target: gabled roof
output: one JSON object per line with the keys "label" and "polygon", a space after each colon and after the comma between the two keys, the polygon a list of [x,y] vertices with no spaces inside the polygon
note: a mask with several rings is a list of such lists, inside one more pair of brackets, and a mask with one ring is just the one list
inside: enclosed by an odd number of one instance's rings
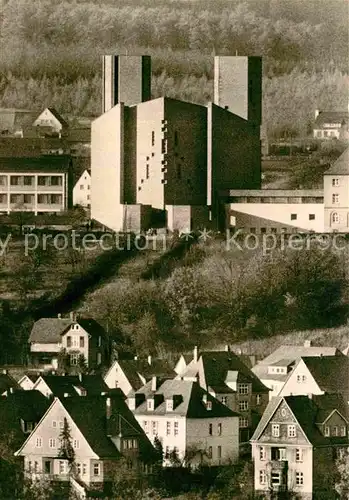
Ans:
{"label": "gabled roof", "polygon": [[325,437],[321,432],[317,424],[319,423],[325,412],[328,415],[339,406],[342,409],[346,407],[345,402],[339,394],[334,398],[327,395],[320,395],[310,398],[307,396],[294,396],[278,397],[272,398],[267,407],[252,437],[251,441],[257,441],[279,407],[282,402],[285,402],[296,419],[309,442],[315,446],[324,445],[330,446],[334,444],[349,444],[348,436],[342,437]]}
{"label": "gabled roof", "polygon": [[324,128],[325,123],[326,124],[332,124],[336,123],[345,124],[349,119],[349,112],[347,111],[320,111],[315,121],[314,128]]}
{"label": "gabled roof", "polygon": [[68,127],[68,124],[56,109],[52,107],[48,107],[47,109],[51,112],[54,117],[58,120],[63,127]]}
{"label": "gabled roof", "polygon": [[167,360],[157,359],[152,359],[150,364],[145,360],[137,359],[139,360],[118,360],[119,365],[123,371],[134,391],[139,389],[144,385],[139,375],[143,376],[146,381],[150,380],[154,376],[162,378],[173,378],[177,375],[172,364],[170,364]]}
{"label": "gabled roof", "polygon": [[61,337],[70,327],[72,325],[77,323],[91,335],[96,336],[104,336],[105,332],[101,325],[96,320],[87,318],[79,318],[75,320],[68,318],[42,318],[35,322],[29,338],[29,342],[46,343],[58,343],[61,341]]}
{"label": "gabled roof", "polygon": [[121,434],[126,437],[136,437],[139,439],[140,451],[144,459],[151,461],[154,450],[151,444],[128,406],[122,394],[109,398],[111,405],[111,415],[108,420],[106,410],[106,397],[101,396],[80,398],[68,398],[61,401],[64,406],[84,436],[95,453],[101,458],[117,458],[122,455],[111,439],[111,437],[117,437]]}
{"label": "gabled roof", "polygon": [[[196,382],[175,379],[173,380],[167,380],[160,385],[156,391],[152,391],[152,382],[148,382],[144,387],[134,393],[130,393],[129,398],[137,394],[143,394],[145,398],[154,397],[159,399],[159,404],[155,404],[154,411],[147,410],[147,404],[146,400],[137,407],[134,412],[135,414],[164,415],[176,415],[185,416],[188,418],[216,418],[233,417],[238,415],[207,392]],[[166,400],[175,396],[179,397],[179,401],[172,411],[166,411]],[[204,396],[209,403],[211,401],[212,409],[208,410],[204,401]]]}
{"label": "gabled roof", "polygon": [[226,379],[229,371],[234,371],[238,372],[239,380],[252,383],[252,392],[268,392],[269,390],[256,376],[240,359],[235,353],[228,351],[207,351],[201,353],[199,360],[201,359],[207,387],[222,387],[226,386]]}
{"label": "gabled roof", "polygon": [[329,169],[324,172],[324,175],[349,175],[349,146],[342,154],[333,164]]}
{"label": "gabled roof", "polygon": [[338,356],[306,357],[302,359],[311,374],[320,388],[322,390],[327,393],[335,393],[339,392],[348,394],[349,390],[349,357],[342,355]]}
{"label": "gabled roof", "polygon": [[50,405],[49,401],[38,391],[31,390],[29,391],[19,390],[9,394],[8,396],[0,398],[0,426],[2,434],[13,433],[15,441],[14,445],[14,451],[25,441],[25,435],[21,426],[21,420],[30,423],[38,423]]}
{"label": "gabled roof", "polygon": [[[274,378],[275,374],[268,374],[268,367],[287,357],[287,359],[294,361],[298,360],[302,357],[315,356],[334,356],[342,353],[335,347],[311,346],[307,347],[303,345],[281,345],[267,357],[257,363],[252,369],[253,373],[261,379]],[[281,375],[282,379],[285,379],[285,375]]]}
{"label": "gabled roof", "polygon": [[18,384],[13,377],[6,373],[0,373],[0,395],[2,395],[5,391],[9,391],[11,389],[20,389],[19,385]]}
{"label": "gabled roof", "polygon": [[67,375],[63,376],[55,375],[44,375],[40,378],[45,382],[52,392],[54,396],[63,398],[66,393],[70,396],[75,396],[78,394],[75,387],[80,388],[85,390],[88,396],[92,396],[101,395],[102,392],[108,392],[109,390],[101,375],[83,375],[79,376]]}

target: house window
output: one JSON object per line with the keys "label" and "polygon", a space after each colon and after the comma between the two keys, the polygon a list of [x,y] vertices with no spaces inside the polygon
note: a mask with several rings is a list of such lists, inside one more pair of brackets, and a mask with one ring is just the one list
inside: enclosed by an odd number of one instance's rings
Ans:
{"label": "house window", "polygon": [[83,476],[87,474],[87,467],[86,463],[83,463],[82,466],[82,474]]}
{"label": "house window", "polygon": [[149,430],[148,421],[144,421],[143,424],[144,431],[147,435],[149,432]]}
{"label": "house window", "polygon": [[49,441],[49,447],[52,448],[56,448],[56,439],[54,438],[50,438]]}
{"label": "house window", "polygon": [[285,461],[286,459],[286,448],[277,448],[273,447],[272,449],[271,447],[271,460],[281,461]]}
{"label": "house window", "polygon": [[240,401],[239,404],[239,411],[247,411],[249,407],[248,405],[248,401]]}
{"label": "house window", "polygon": [[155,131],[152,131],[151,134],[151,138],[152,146],[156,145],[155,144]]}
{"label": "house window", "polygon": [[278,472],[272,472],[271,475],[271,483],[273,486],[277,486],[281,484],[281,472],[277,471]]}
{"label": "house window", "polygon": [[226,396],[222,396],[221,400],[222,404],[226,405],[227,403],[227,397]]}
{"label": "house window", "polygon": [[335,213],[332,214],[332,223],[338,224],[339,222],[339,214],[335,212]]}
{"label": "house window", "polygon": [[87,200],[90,200],[90,195],[87,195]]}
{"label": "house window", "polygon": [[40,437],[38,437],[37,436],[36,441],[35,447],[38,448],[42,448],[42,438]]}
{"label": "house window", "polygon": [[174,422],[174,435],[177,436],[178,434],[179,428],[179,424],[178,422]]}
{"label": "house window", "polygon": [[210,401],[209,400],[206,404],[206,409],[208,410],[212,410],[212,402]]}
{"label": "house window", "polygon": [[59,461],[59,474],[65,474],[66,469],[66,465],[65,461]]}
{"label": "house window", "polygon": [[347,427],[343,426],[341,428],[341,436],[346,436],[346,428]]}
{"label": "house window", "polygon": [[80,190],[84,190],[84,186],[82,183],[80,186]]}
{"label": "house window", "polygon": [[166,434],[168,437],[171,433],[171,423],[172,422],[168,421],[166,423]]}
{"label": "house window", "polygon": [[287,427],[288,433],[288,437],[296,437],[296,426],[294,425],[288,425],[288,429]]}
{"label": "house window", "polygon": [[90,185],[89,186],[88,184],[87,189],[90,190]]}
{"label": "house window", "polygon": [[167,400],[166,401],[166,411],[173,411],[173,399],[169,399]]}
{"label": "house window", "polygon": [[149,164],[146,164],[146,179],[149,179]]}
{"label": "house window", "polygon": [[147,407],[148,411],[153,411],[154,407],[154,400],[150,398],[150,399],[147,400]]}
{"label": "house window", "polygon": [[94,463],[93,470],[93,475],[95,476],[99,476],[100,474],[100,464],[98,463]]}
{"label": "house window", "polygon": [[212,446],[209,446],[208,449],[208,454],[207,452],[208,458],[210,458],[211,460],[212,456]]}
{"label": "house window", "polygon": [[263,485],[267,484],[267,475],[265,470],[260,470],[259,475],[259,481],[261,485]]}
{"label": "house window", "polygon": [[70,365],[73,366],[77,366],[78,364],[79,354],[78,354],[75,353],[70,355]]}
{"label": "house window", "polygon": [[85,347],[84,343],[84,339],[85,340],[83,336],[81,336],[80,339],[80,348],[84,348]]}
{"label": "house window", "polygon": [[11,186],[15,186],[19,185],[20,181],[20,177],[18,176],[11,176],[10,180],[10,184]]}
{"label": "house window", "polygon": [[303,472],[296,472],[296,485],[303,485],[304,483],[304,477]]}
{"label": "house window", "polygon": [[72,343],[72,339],[71,336],[67,336],[67,346],[68,348],[71,347]]}
{"label": "house window", "polygon": [[330,427],[326,426],[325,425],[324,431],[324,435],[327,437],[331,436],[330,435]]}
{"label": "house window", "polygon": [[152,435],[156,435],[157,433],[157,423],[156,421],[152,421]]}
{"label": "house window", "polygon": [[38,471],[38,463],[36,460],[34,463],[34,472],[37,473]]}
{"label": "house window", "polygon": [[335,193],[333,194],[332,195],[332,203],[334,204],[338,204],[339,202],[339,194]]}
{"label": "house window", "polygon": [[297,220],[297,214],[293,213],[291,215],[291,220]]}
{"label": "house window", "polygon": [[64,422],[62,421],[60,421],[59,424],[60,429],[63,429],[64,427]]}
{"label": "house window", "polygon": [[218,435],[220,436],[222,433],[222,424],[220,423],[218,423]]}
{"label": "house window", "polygon": [[29,186],[33,185],[34,178],[31,176],[24,176],[24,184],[25,186]]}
{"label": "house window", "polygon": [[38,185],[41,186],[45,186],[46,184],[46,177],[44,176],[38,176]]}
{"label": "house window", "polygon": [[223,447],[219,446],[217,448],[217,455],[218,459],[221,459],[222,455],[222,448]]}
{"label": "house window", "polygon": [[338,187],[339,185],[339,178],[333,178],[332,181],[332,186],[334,187]]}
{"label": "house window", "polygon": [[51,474],[51,461],[45,461],[44,464],[44,470],[45,474]]}
{"label": "house window", "polygon": [[338,436],[338,428],[339,427],[335,426],[333,428],[333,436]]}
{"label": "house window", "polygon": [[296,462],[302,462],[303,460],[303,450],[301,449],[296,449]]}
{"label": "house window", "polygon": [[73,441],[73,447],[74,449],[78,449],[80,448],[80,444],[79,440],[75,439]]}
{"label": "house window", "polygon": [[266,460],[266,451],[265,447],[260,447],[259,450],[259,459],[262,461]]}
{"label": "house window", "polygon": [[248,394],[248,384],[239,384],[238,387],[239,394],[243,394],[244,395]]}
{"label": "house window", "polygon": [[53,428],[57,428],[57,421],[53,420],[55,421],[52,421],[52,426]]}
{"label": "house window", "polygon": [[258,407],[261,403],[261,396],[262,395],[258,394],[256,396],[256,404]]}
{"label": "house window", "polygon": [[247,418],[243,417],[239,417],[239,427],[242,428],[247,428],[249,425],[249,420]]}
{"label": "house window", "polygon": [[211,422],[209,425],[209,435],[213,435],[213,425]]}
{"label": "house window", "polygon": [[315,214],[309,214],[309,220],[315,220]]}
{"label": "house window", "polygon": [[272,436],[275,437],[279,437],[280,435],[280,428],[279,424],[272,424]]}
{"label": "house window", "polygon": [[82,471],[81,463],[76,463],[76,471],[79,477],[81,475]]}
{"label": "house window", "polygon": [[34,426],[33,422],[24,422],[24,431],[25,433],[29,433],[33,431]]}

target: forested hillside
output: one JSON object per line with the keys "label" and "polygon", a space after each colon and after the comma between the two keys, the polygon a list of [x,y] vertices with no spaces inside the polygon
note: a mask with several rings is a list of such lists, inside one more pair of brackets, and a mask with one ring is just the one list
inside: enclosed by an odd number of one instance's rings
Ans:
{"label": "forested hillside", "polygon": [[0,107],[41,107],[48,105],[56,106],[62,112],[80,115],[99,115],[101,99],[101,54],[108,52],[150,53],[153,58],[153,96],[166,95],[203,103],[212,98],[212,54],[262,55],[264,63],[264,117],[271,134],[306,133],[312,120],[315,107],[339,109],[347,107],[348,99],[348,4],[346,0],[309,1],[297,0],[177,0],[173,1],[145,0],[54,1],[50,0],[1,0]]}

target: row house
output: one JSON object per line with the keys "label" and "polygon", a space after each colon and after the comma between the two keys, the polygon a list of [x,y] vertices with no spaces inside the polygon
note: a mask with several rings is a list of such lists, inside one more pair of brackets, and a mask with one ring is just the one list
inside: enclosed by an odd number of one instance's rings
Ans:
{"label": "row house", "polygon": [[55,397],[64,398],[62,397],[81,396],[95,396],[110,392],[101,375],[94,374],[92,375],[87,375],[79,373],[78,375],[58,375],[54,374],[46,375],[41,375],[36,381],[32,389],[38,391],[48,398]]}
{"label": "row house", "polygon": [[300,498],[309,500],[313,499],[313,494],[328,492],[333,487],[335,462],[337,458],[346,453],[349,444],[348,437],[348,406],[341,395],[325,395],[314,396],[294,396],[276,397],[271,400],[251,440],[254,465],[254,486],[256,492],[272,496],[276,492],[280,495],[290,492],[297,494]]}
{"label": "row house", "polygon": [[128,405],[133,412],[137,420],[151,440],[159,439],[162,444],[164,455],[164,465],[171,465],[171,455],[183,463],[193,465],[205,464],[210,465],[219,465],[236,461],[239,455],[239,416],[211,395],[196,382],[180,380],[167,380],[162,382],[155,377],[138,391],[132,392],[128,395]]}
{"label": "row house", "polygon": [[182,373],[176,377],[181,378],[186,381],[197,381],[201,387],[233,411],[239,413],[239,426],[240,430],[239,435],[239,442],[244,443],[248,442],[262,415],[267,405],[269,397],[269,390],[247,366],[242,361],[239,356],[231,352],[227,346],[225,351],[208,351],[198,354],[197,348],[194,349],[194,354],[193,359]]}

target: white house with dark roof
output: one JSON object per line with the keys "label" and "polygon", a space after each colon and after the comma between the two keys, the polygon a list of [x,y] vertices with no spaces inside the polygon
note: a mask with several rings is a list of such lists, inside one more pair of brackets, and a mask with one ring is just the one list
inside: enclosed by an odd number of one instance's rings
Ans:
{"label": "white house with dark roof", "polygon": [[92,367],[99,366],[104,362],[106,346],[106,336],[103,328],[94,319],[80,318],[76,318],[72,314],[70,318],[42,318],[35,322],[29,337],[31,363],[45,369],[57,369],[60,354],[64,354],[68,356],[70,366],[77,366],[80,360],[82,355],[86,362],[87,366]]}
{"label": "white house with dark roof", "polygon": [[317,109],[315,112],[315,120],[313,128],[313,135],[315,139],[327,140],[332,139],[340,139],[342,130],[348,125],[349,121],[349,111],[322,111]]}
{"label": "white house with dark roof", "polygon": [[174,378],[177,374],[173,365],[166,360],[153,358],[152,356],[148,356],[147,359],[136,358],[132,360],[115,360],[106,373],[104,377],[104,380],[108,387],[112,389],[119,387],[126,396],[132,391],[137,391],[155,376],[162,379],[167,378]]}
{"label": "white house with dark roof", "polygon": [[312,394],[319,395],[327,393],[341,393],[349,402],[349,358],[343,354],[336,356],[324,356],[306,357],[299,359],[294,368],[290,373],[281,390],[278,396],[297,395],[307,395]]}
{"label": "white house with dark roof", "polygon": [[296,363],[301,357],[316,356],[337,356],[342,354],[337,348],[333,347],[312,346],[311,341],[305,341],[303,345],[281,345],[267,357],[257,363],[251,370],[262,382],[266,386],[270,389],[269,395],[270,399],[279,394],[294,367]]}
{"label": "white house with dark roof", "polygon": [[[14,455],[24,458],[24,471],[26,475],[34,479],[45,479],[49,481],[77,482],[83,490],[86,496],[97,490],[105,490],[119,459],[124,457],[132,466],[137,466],[141,463],[151,464],[154,458],[154,449],[129,409],[123,397],[120,393],[112,397],[103,396],[79,398],[80,397],[55,398],[50,406],[28,438]],[[62,448],[61,434],[64,427],[69,428],[71,437],[70,442],[75,454],[75,467],[70,470],[68,461],[60,452]]]}
{"label": "white house with dark roof", "polygon": [[163,383],[155,377],[138,391],[132,392],[128,395],[128,405],[149,438],[153,441],[156,437],[161,441],[164,452],[164,465],[171,465],[170,457],[174,456],[185,463],[195,465],[203,464],[218,465],[237,460],[239,453],[239,415],[228,408],[202,388],[197,382],[181,380],[167,380]]}
{"label": "white house with dark roof", "polygon": [[324,221],[325,231],[330,232],[341,232],[345,233],[349,232],[349,147],[343,153],[324,174]]}
{"label": "white house with dark roof", "polygon": [[48,132],[59,134],[59,138],[68,128],[68,124],[55,108],[49,107],[44,109],[36,119],[33,124],[33,126],[38,128],[39,130],[42,129]]}
{"label": "white house with dark roof", "polygon": [[76,182],[73,188],[73,205],[79,205],[85,208],[90,208],[91,204],[91,174],[90,170],[85,169],[79,178]]}
{"label": "white house with dark roof", "polygon": [[299,498],[311,500],[315,493],[322,493],[321,498],[332,498],[330,492],[335,479],[334,470],[336,458],[346,453],[349,444],[348,437],[348,405],[341,395],[301,396],[294,396],[276,397],[271,400],[251,440],[254,465],[254,487],[256,492],[271,495],[272,491],[282,493],[287,491],[297,493]]}

